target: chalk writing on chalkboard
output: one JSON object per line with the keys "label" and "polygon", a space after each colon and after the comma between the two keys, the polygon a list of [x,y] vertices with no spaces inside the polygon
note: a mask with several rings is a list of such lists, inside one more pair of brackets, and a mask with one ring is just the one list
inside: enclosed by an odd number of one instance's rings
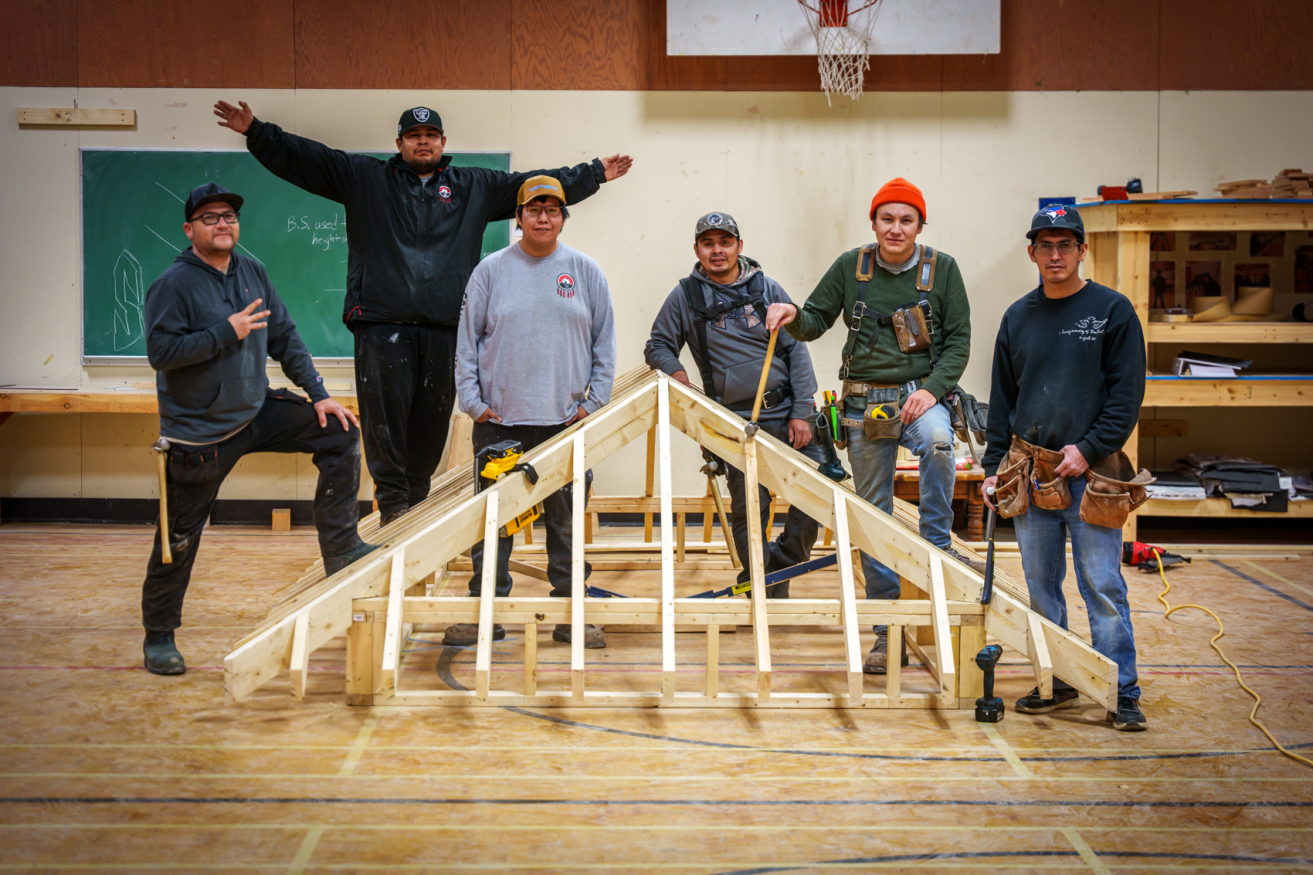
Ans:
{"label": "chalk writing on chalkboard", "polygon": [[347,240],[347,226],[345,214],[335,213],[331,219],[317,218],[304,215],[294,215],[287,217],[287,234],[300,235],[292,239],[299,244],[303,240],[315,249],[328,251],[334,246],[345,247]]}
{"label": "chalk writing on chalkboard", "polygon": [[144,339],[144,308],[145,290],[140,262],[129,251],[123,250],[115,264],[114,271],[114,292],[116,307],[113,318],[113,344],[116,352],[127,349]]}

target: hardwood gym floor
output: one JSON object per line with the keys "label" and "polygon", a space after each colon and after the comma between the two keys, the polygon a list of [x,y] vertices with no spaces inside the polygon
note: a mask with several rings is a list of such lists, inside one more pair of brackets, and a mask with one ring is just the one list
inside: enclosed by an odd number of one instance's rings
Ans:
{"label": "hardwood gym floor", "polygon": [[[1198,611],[1163,617],[1158,576],[1129,571],[1149,733],[1116,734],[1096,705],[1036,718],[1010,711],[1033,682],[1016,654],[1005,655],[998,686],[1010,710],[997,727],[975,724],[970,711],[765,711],[350,708],[343,704],[341,642],[315,653],[308,701],[294,704],[276,679],[247,703],[225,708],[220,665],[230,643],[254,626],[317,554],[313,532],[218,528],[206,532],[178,641],[192,668],[184,678],[154,678],[140,666],[139,588],[152,532],[143,527],[0,526],[0,871],[258,872],[565,871],[720,873],[825,871],[1012,872],[1313,871],[1313,770],[1282,757],[1245,718],[1251,703],[1207,644],[1215,624]],[[1219,611],[1228,627],[1222,644],[1266,700],[1260,715],[1283,742],[1308,754],[1313,744],[1313,557],[1203,560],[1170,572],[1172,604],[1199,603]],[[774,633],[779,684],[841,684],[838,636]],[[408,645],[406,685],[470,684],[473,653],[441,648],[441,633],[418,631]],[[611,635],[609,650],[589,653],[590,677],[650,687],[656,649],[641,635]],[[723,689],[751,666],[748,634],[722,635]],[[568,687],[568,652],[542,635],[541,688]],[[693,687],[702,679],[701,635],[679,635],[681,665]],[[625,593],[656,573],[598,573],[591,582]],[[513,629],[494,657],[510,684],[522,643]],[[680,594],[728,584],[728,572],[684,576]],[[1073,628],[1087,634],[1083,610],[1073,608]],[[542,595],[546,586],[529,580],[523,590]],[[1081,604],[1069,573],[1068,602]],[[794,592],[826,587],[821,577]],[[1001,566],[1020,575],[1015,557]]]}

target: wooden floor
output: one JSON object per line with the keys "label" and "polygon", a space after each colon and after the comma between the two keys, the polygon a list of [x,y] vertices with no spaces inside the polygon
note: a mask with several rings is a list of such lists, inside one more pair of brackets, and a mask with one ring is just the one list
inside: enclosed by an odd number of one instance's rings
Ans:
{"label": "wooden floor", "polygon": [[[1250,703],[1208,645],[1213,621],[1195,611],[1163,618],[1157,575],[1128,572],[1149,733],[1116,734],[1095,705],[1035,718],[1010,711],[1033,682],[1016,654],[1006,653],[998,687],[1010,710],[998,726],[977,725],[970,711],[715,711],[353,708],[344,706],[341,641],[314,654],[308,701],[296,705],[279,679],[238,707],[224,707],[220,664],[232,641],[254,626],[318,553],[312,531],[207,530],[178,640],[191,668],[185,678],[155,678],[141,668],[139,593],[151,533],[144,528],[0,526],[0,872],[124,871],[299,872],[517,871],[718,873],[903,870],[922,872],[1285,872],[1313,870],[1313,771],[1283,758],[1245,719]],[[1229,631],[1223,643],[1267,701],[1262,716],[1291,747],[1313,748],[1313,558],[1202,560],[1171,573],[1173,604],[1198,602],[1220,611]],[[843,685],[839,635],[777,630],[772,633],[779,685],[824,689]],[[408,644],[407,686],[472,685],[473,653],[441,647],[441,632],[420,630]],[[657,636],[612,633],[608,650],[589,652],[590,676],[652,686]],[[750,634],[722,635],[722,688],[751,683]],[[568,649],[541,636],[541,688],[569,688]],[[679,635],[681,666],[691,689],[701,684],[703,638]],[[590,582],[622,592],[644,587],[657,572],[598,572]],[[498,672],[516,672],[523,634],[514,628],[493,657]],[[728,582],[728,572],[681,575],[680,595]],[[1088,634],[1084,610],[1068,575],[1073,630]],[[803,595],[829,588],[819,576],[794,590]],[[522,580],[516,591],[545,595],[545,584]]]}

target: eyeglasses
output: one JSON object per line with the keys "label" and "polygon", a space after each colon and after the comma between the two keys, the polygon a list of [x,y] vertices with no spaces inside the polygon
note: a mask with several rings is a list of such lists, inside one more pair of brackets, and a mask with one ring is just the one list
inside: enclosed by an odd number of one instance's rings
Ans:
{"label": "eyeglasses", "polygon": [[191,221],[194,222],[198,221],[207,226],[215,226],[221,220],[230,225],[238,224],[239,220],[239,214],[235,212],[230,211],[222,213],[204,213],[193,217]]}
{"label": "eyeglasses", "polygon": [[1068,238],[1056,242],[1044,241],[1035,243],[1033,247],[1036,253],[1042,255],[1051,255],[1055,250],[1062,255],[1070,255],[1078,249],[1080,244],[1075,240]]}
{"label": "eyeglasses", "polygon": [[531,205],[524,207],[524,214],[531,218],[536,218],[545,213],[550,218],[554,219],[562,216],[562,208],[557,206],[545,206]]}

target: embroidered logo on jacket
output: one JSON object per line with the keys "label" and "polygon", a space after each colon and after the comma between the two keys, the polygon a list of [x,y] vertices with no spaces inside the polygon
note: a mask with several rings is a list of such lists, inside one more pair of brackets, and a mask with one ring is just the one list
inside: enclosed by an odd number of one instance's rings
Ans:
{"label": "embroidered logo on jacket", "polygon": [[438,190],[438,194],[441,200],[448,201],[452,195],[452,191],[450,187],[444,184],[439,186]]}
{"label": "embroidered logo on jacket", "polygon": [[575,297],[575,280],[569,273],[563,273],[557,276],[556,284],[557,288],[557,292],[561,297],[569,299]]}
{"label": "embroidered logo on jacket", "polygon": [[1060,335],[1077,335],[1079,340],[1086,341],[1096,341],[1104,332],[1104,326],[1108,323],[1107,319],[1099,320],[1091,316],[1078,320],[1073,328],[1061,331]]}

